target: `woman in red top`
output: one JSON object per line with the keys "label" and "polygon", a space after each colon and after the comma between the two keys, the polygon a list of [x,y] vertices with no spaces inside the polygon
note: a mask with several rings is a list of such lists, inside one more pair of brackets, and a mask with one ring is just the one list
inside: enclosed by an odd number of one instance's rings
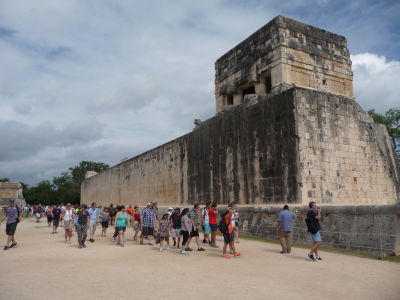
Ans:
{"label": "woman in red top", "polygon": [[215,248],[219,248],[218,247],[216,244],[216,239],[218,227],[217,222],[217,216],[218,214],[217,205],[214,201],[211,206],[211,210],[210,208],[208,212],[209,218],[209,223],[211,230],[211,242],[210,246]]}
{"label": "woman in red top", "polygon": [[133,220],[133,229],[135,233],[133,237],[133,240],[136,241],[138,236],[140,226],[140,222],[141,216],[139,210],[139,206],[135,205],[134,207]]}

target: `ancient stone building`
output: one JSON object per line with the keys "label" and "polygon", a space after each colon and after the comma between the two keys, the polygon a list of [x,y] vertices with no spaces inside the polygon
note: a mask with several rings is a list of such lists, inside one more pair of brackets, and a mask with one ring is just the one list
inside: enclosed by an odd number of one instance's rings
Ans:
{"label": "ancient stone building", "polygon": [[391,145],[385,128],[374,123],[370,116],[362,110],[353,97],[351,62],[344,37],[293,20],[279,15],[269,23],[217,60],[215,87],[217,116],[203,122],[198,122],[194,131],[131,159],[125,161],[101,173],[86,179],[82,185],[81,202],[139,204],[154,201],[167,205],[214,201],[221,203],[235,202],[254,205],[288,203],[303,205],[312,200],[331,205],[399,204],[400,175],[398,162]]}
{"label": "ancient stone building", "polygon": [[23,188],[21,184],[20,183],[4,182],[0,182],[0,206],[7,206],[9,200],[16,200],[16,204],[22,207],[24,207],[26,204],[25,200],[23,196]]}
{"label": "ancient stone building", "polygon": [[353,100],[352,74],[350,56],[345,38],[341,36],[310,26],[282,16],[278,16],[274,19],[217,60],[215,65],[216,71],[216,108],[218,112],[229,106],[243,103],[244,96],[248,94],[275,94],[294,86],[341,95]]}

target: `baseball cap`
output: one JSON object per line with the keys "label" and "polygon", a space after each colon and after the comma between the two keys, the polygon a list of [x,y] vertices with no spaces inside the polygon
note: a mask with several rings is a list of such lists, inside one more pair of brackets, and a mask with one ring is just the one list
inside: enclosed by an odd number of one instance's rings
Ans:
{"label": "baseball cap", "polygon": [[154,203],[151,202],[147,203],[147,206],[152,206],[153,204]]}
{"label": "baseball cap", "polygon": [[170,206],[168,210],[173,210],[172,206],[171,208]]}

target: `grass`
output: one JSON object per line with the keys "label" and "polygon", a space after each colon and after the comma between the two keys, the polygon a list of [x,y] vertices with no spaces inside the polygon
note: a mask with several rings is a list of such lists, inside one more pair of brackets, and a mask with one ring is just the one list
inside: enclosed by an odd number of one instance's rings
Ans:
{"label": "grass", "polygon": [[[320,250],[332,253],[342,254],[344,255],[360,257],[378,260],[381,260],[381,257],[377,255],[371,254],[355,251],[342,249],[338,248],[324,247],[320,247]],[[246,239],[253,240],[270,243],[276,244],[280,244],[279,240],[267,238],[260,236],[255,236],[251,235],[241,234],[240,237],[242,239]],[[400,263],[400,256],[387,256],[382,260]],[[308,249],[311,248],[309,244],[294,242],[293,247]]]}

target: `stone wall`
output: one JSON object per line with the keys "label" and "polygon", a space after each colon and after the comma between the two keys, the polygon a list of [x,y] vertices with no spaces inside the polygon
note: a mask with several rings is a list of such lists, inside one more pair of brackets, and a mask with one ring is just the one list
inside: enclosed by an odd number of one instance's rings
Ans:
{"label": "stone wall", "polygon": [[141,204],[154,200],[164,205],[202,203],[213,201],[220,203],[235,201],[240,204],[266,204],[289,203],[307,204],[310,200],[337,205],[376,204],[393,204],[399,201],[399,181],[398,162],[389,144],[386,130],[375,125],[370,117],[354,102],[345,97],[301,88],[293,88],[276,95],[246,96],[247,102],[232,108],[200,124],[193,132],[115,166],[84,181],[82,185],[81,201],[87,204],[94,202],[104,205],[112,203]]}
{"label": "stone wall", "polygon": [[[323,216],[323,222],[321,222],[321,234],[324,246],[346,249],[376,254],[393,255],[391,254],[400,255],[400,205],[382,205],[380,206],[322,206]],[[273,239],[277,238],[276,230],[277,216],[283,207],[238,207],[240,219],[240,229],[242,233],[267,237]],[[304,219],[298,219],[294,222],[293,239],[298,242],[307,243],[311,244],[311,240],[307,233],[307,228]],[[297,215],[305,217],[309,207],[301,206],[291,208]]]}

